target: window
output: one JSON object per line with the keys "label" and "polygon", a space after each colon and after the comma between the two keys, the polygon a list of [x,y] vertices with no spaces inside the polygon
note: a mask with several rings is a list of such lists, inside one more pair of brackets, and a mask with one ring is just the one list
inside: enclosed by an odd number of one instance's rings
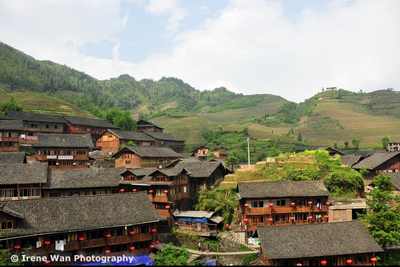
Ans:
{"label": "window", "polygon": [[4,230],[13,229],[13,221],[3,221],[5,222],[1,222],[1,230]]}
{"label": "window", "polygon": [[22,189],[18,190],[20,191],[20,197],[36,197],[40,196],[40,189],[38,188],[30,188],[28,189]]}
{"label": "window", "polygon": [[0,192],[0,198],[8,198],[17,197],[17,189],[1,189]]}
{"label": "window", "polygon": [[185,186],[184,186],[184,193],[188,192],[187,191],[187,187]]}

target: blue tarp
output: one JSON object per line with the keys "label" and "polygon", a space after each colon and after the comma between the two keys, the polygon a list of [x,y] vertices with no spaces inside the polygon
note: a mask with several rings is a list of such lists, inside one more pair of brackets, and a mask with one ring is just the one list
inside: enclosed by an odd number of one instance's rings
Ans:
{"label": "blue tarp", "polygon": [[116,260],[112,260],[109,262],[101,262],[103,261],[97,262],[79,263],[68,265],[71,266],[122,266],[130,266],[141,265],[152,266],[153,264],[149,255],[144,253],[145,254],[141,254],[133,256],[126,256],[123,258],[121,257],[120,259],[126,259],[123,261],[117,262]]}
{"label": "blue tarp", "polygon": [[206,260],[205,263],[206,266],[217,266],[217,261],[215,260]]}
{"label": "blue tarp", "polygon": [[205,224],[207,223],[207,219],[205,217],[203,218],[192,218],[186,217],[183,217],[179,218],[178,222],[183,221],[187,221],[196,222],[205,223]]}

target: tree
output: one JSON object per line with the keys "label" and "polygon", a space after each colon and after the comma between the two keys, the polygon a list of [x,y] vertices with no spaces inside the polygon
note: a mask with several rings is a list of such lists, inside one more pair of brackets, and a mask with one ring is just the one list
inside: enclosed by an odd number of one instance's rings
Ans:
{"label": "tree", "polygon": [[353,145],[356,151],[357,149],[358,151],[359,147],[360,140],[356,139],[353,139],[352,142]]}
{"label": "tree", "polygon": [[123,112],[117,108],[108,109],[105,115],[105,119],[112,124],[116,126],[121,127],[121,130],[126,131],[132,131],[136,130],[136,122],[132,117],[128,111]]}
{"label": "tree", "polygon": [[367,206],[367,210],[366,214],[360,216],[364,224],[370,233],[374,238],[384,249],[384,258],[383,265],[385,265],[385,257],[387,248],[396,243],[400,243],[400,233],[399,229],[400,219],[400,206],[396,205],[396,202],[400,201],[400,197],[394,195],[393,190],[394,188],[391,182],[391,175],[386,176],[381,173],[374,182],[375,188],[369,193],[366,194],[370,197],[366,199]]}
{"label": "tree", "polygon": [[346,150],[348,147],[349,142],[347,141],[344,142],[345,148]]}
{"label": "tree", "polygon": [[239,163],[238,157],[237,159],[235,156],[229,156],[227,160],[227,162],[230,166],[231,164],[231,170],[233,174],[233,167],[238,165]]}
{"label": "tree", "polygon": [[297,140],[300,142],[304,141],[303,140],[301,134],[302,133],[298,133]]}
{"label": "tree", "polygon": [[15,100],[13,96],[10,96],[10,101],[1,105],[0,106],[0,110],[1,112],[5,112],[10,110],[11,111],[22,111],[22,106],[21,108]]}
{"label": "tree", "polygon": [[173,243],[169,243],[168,245],[164,247],[161,251],[158,251],[155,260],[156,265],[163,266],[193,266],[196,264],[194,263],[190,264],[187,262],[190,256],[189,253],[186,248],[182,247],[178,250],[171,244]]}
{"label": "tree", "polygon": [[387,136],[386,136],[381,139],[382,145],[382,146],[385,150],[390,142],[390,138]]}

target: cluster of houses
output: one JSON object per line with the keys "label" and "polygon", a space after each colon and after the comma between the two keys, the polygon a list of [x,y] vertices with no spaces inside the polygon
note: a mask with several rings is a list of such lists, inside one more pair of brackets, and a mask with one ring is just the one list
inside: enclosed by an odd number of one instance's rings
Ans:
{"label": "cluster of houses", "polygon": [[[221,228],[222,218],[212,212],[190,211],[190,199],[198,195],[199,190],[216,186],[230,171],[225,167],[226,148],[201,146],[190,153],[183,153],[185,145],[184,141],[170,134],[163,132],[163,128],[143,120],[137,121],[137,132],[123,131],[104,120],[87,119],[61,115],[37,114],[11,111],[0,118],[0,246],[17,254],[29,248],[29,254],[36,255],[60,254],[72,257],[76,255],[106,255],[114,256],[130,254],[150,253],[158,243],[158,233],[175,226],[182,229],[200,232],[210,232]],[[366,208],[364,200],[332,201],[328,190],[321,181],[281,181],[277,182],[239,182],[237,186],[238,218],[240,230],[236,233],[249,244],[260,244],[260,257],[264,265],[372,265],[376,260],[375,253],[383,251],[356,217],[356,213]],[[356,152],[350,155],[333,148],[321,148],[328,150],[331,155],[340,154],[343,163],[357,170],[364,166],[370,172],[366,177],[366,184],[372,187],[374,178],[381,172],[393,174],[392,182],[398,192],[400,188],[400,152]],[[111,168],[96,168],[93,163],[95,159],[90,156],[93,150],[99,150],[115,159],[115,165]],[[32,146],[37,153],[28,160],[25,152],[20,152],[24,146]],[[211,152],[215,158],[207,160]]]}

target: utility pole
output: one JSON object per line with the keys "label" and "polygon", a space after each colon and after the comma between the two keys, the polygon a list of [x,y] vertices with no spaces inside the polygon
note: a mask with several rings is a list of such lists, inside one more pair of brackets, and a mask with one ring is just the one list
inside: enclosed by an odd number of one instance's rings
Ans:
{"label": "utility pole", "polygon": [[250,157],[249,142],[249,137],[247,138],[248,148],[248,168],[250,168]]}

